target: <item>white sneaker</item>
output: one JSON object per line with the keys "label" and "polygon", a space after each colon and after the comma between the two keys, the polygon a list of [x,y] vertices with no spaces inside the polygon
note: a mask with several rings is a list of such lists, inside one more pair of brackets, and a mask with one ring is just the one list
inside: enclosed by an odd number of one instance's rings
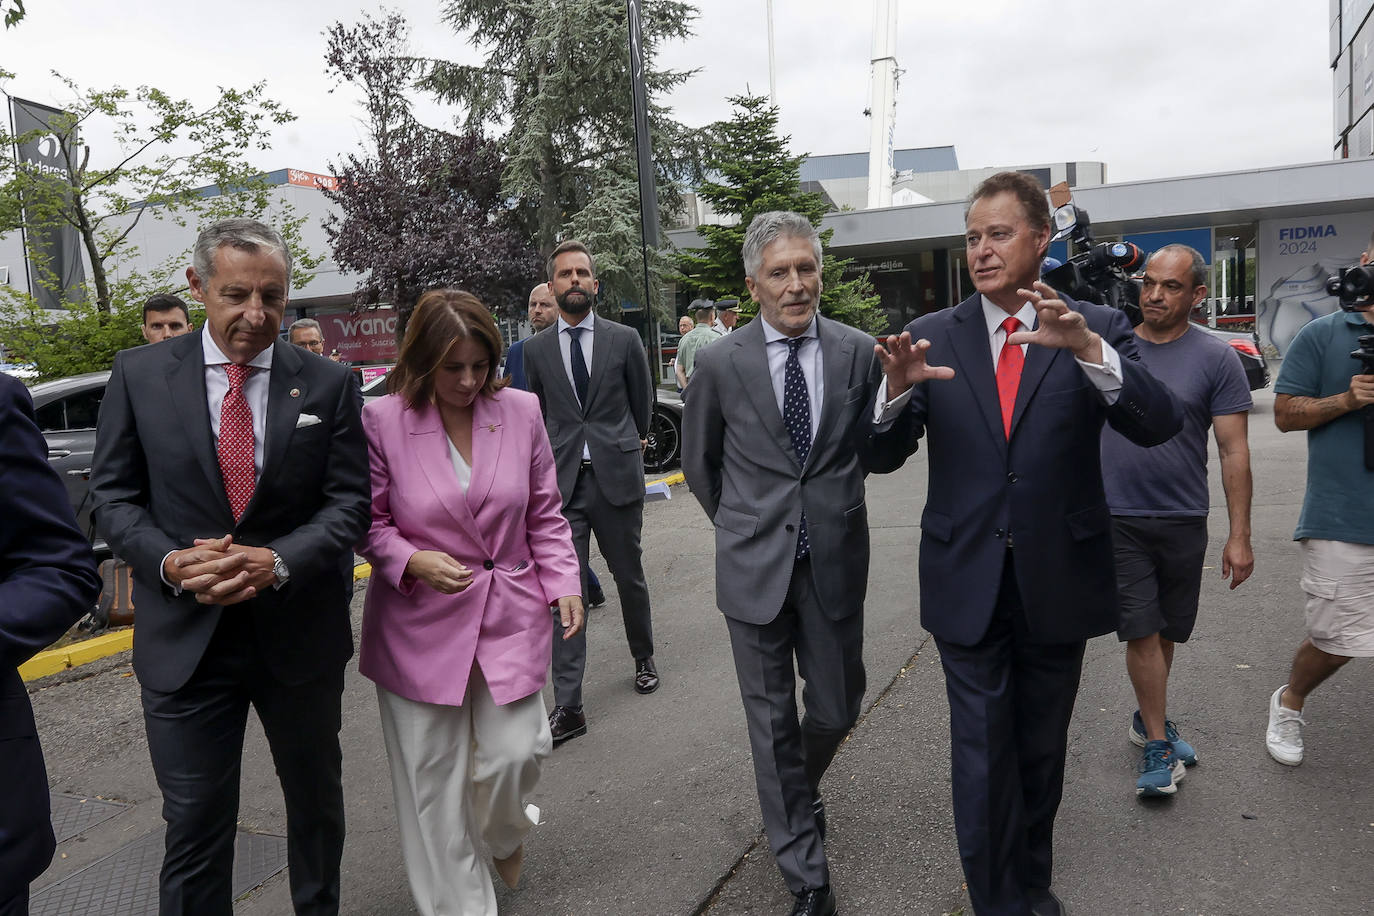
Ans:
{"label": "white sneaker", "polygon": [[1282,764],[1294,767],[1302,763],[1304,752],[1302,728],[1306,723],[1301,713],[1281,705],[1280,699],[1287,685],[1279,687],[1272,695],[1269,709],[1268,726],[1266,736],[1266,744],[1268,752],[1273,759]]}

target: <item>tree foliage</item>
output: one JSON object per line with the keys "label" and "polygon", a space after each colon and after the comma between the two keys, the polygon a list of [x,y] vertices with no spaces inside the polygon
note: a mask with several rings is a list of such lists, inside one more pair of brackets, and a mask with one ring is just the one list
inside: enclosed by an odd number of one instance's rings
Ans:
{"label": "tree foliage", "polygon": [[[503,192],[521,202],[527,225],[542,258],[548,256],[559,240],[581,233],[596,257],[605,301],[643,300],[643,275],[626,11],[624,0],[563,0],[557,3],[498,0],[448,0],[441,6],[444,21],[482,51],[485,60],[476,66],[429,59],[420,85],[443,100],[462,107],[467,128],[504,130]],[[641,29],[660,216],[665,226],[681,208],[680,188],[700,174],[697,135],[673,119],[668,109],[655,102],[689,77],[691,72],[656,69],[653,56],[663,43],[688,36],[697,11],[681,0],[645,0],[641,4]],[[658,297],[664,270],[655,255],[653,295]]]}
{"label": "tree foliage", "polygon": [[23,0],[0,0],[0,9],[3,13],[4,23],[6,30],[15,26],[27,15]]}
{"label": "tree foliage", "polygon": [[517,213],[500,190],[504,163],[499,145],[475,130],[454,134],[429,128],[415,121],[405,92],[419,64],[407,52],[408,25],[397,12],[380,19],[367,16],[350,28],[337,23],[327,32],[327,73],[362,90],[371,150],[347,156],[333,168],[340,179],[337,189],[324,191],[341,212],[324,220],[339,266],[364,276],[357,290],[358,303],[393,302],[404,322],[422,291],[435,286],[452,286],[471,291],[495,311],[523,310],[525,295],[540,271],[536,254],[519,225]]}
{"label": "tree foliage", "polygon": [[[709,178],[698,185],[696,195],[709,203],[717,214],[739,219],[730,225],[702,225],[697,229],[707,242],[704,248],[678,252],[676,260],[682,283],[690,293],[713,299],[738,298],[746,315],[756,314],[758,306],[749,299],[741,250],[748,225],[757,214],[775,210],[789,210],[803,214],[818,228],[827,208],[823,195],[801,192],[800,166],[805,157],[789,153],[790,137],[780,137],[777,132],[778,111],[762,96],[743,95],[729,99],[735,110],[732,118],[713,126],[704,165]],[[888,321],[866,274],[847,281],[842,278],[851,262],[824,251],[822,267],[823,291],[819,310],[826,316],[874,334],[885,329]],[[833,230],[821,232],[823,249],[827,247]]]}
{"label": "tree foliage", "polygon": [[[85,297],[107,314],[116,310],[116,287],[111,281],[111,267],[119,264],[122,273],[137,255],[136,230],[145,218],[171,219],[181,226],[202,225],[227,216],[265,217],[271,205],[273,223],[291,245],[295,262],[294,285],[302,285],[319,261],[299,244],[300,219],[274,201],[264,175],[246,159],[250,151],[267,149],[271,127],[294,120],[290,112],[266,96],[263,82],[244,90],[222,89],[212,104],[200,106],[153,87],[86,89],[55,73],[72,97],[47,131],[31,131],[18,138],[0,129],[0,144],[16,144],[50,132],[66,174],[54,177],[7,158],[0,159],[0,234],[18,230],[21,225],[70,226],[77,230],[90,274]],[[102,150],[92,163],[94,150],[81,144],[79,132],[101,122],[102,132],[114,135],[116,149]],[[36,251],[27,252],[37,271],[37,283],[58,291],[62,284]],[[186,261],[177,256],[154,271],[148,285],[165,282],[165,274]],[[232,193],[205,195],[206,186],[232,189]]]}
{"label": "tree foliage", "polygon": [[[203,225],[228,216],[249,216],[270,222],[283,235],[293,252],[293,286],[303,286],[321,260],[299,242],[303,219],[274,197],[264,175],[247,160],[250,153],[267,149],[271,127],[293,120],[289,111],[267,97],[262,82],[245,90],[221,89],[213,103],[201,106],[153,87],[85,89],[55,73],[70,97],[49,131],[32,131],[17,137],[0,129],[0,142],[7,145],[50,134],[62,164],[56,174],[39,172],[8,157],[0,157],[0,235],[33,226],[71,226],[79,237],[88,277],[83,289],[67,292],[40,250],[27,250],[36,284],[72,301],[65,313],[46,312],[35,297],[11,286],[0,287],[0,341],[12,359],[33,363],[42,379],[108,368],[117,350],[140,343],[141,305],[153,293],[183,291],[193,237]],[[138,270],[137,230],[149,220],[167,220],[187,229],[187,248],[162,262]],[[99,150],[81,144],[81,132],[115,137],[113,147]],[[206,194],[205,187],[224,189],[229,193]]]}
{"label": "tree foliage", "polygon": [[[117,352],[144,343],[140,330],[144,297],[116,295],[117,305],[111,313],[101,309],[91,300],[78,301],[57,323],[33,299],[21,300],[0,329],[4,346],[15,359],[34,365],[37,382],[110,368]],[[192,323],[198,328],[203,320],[203,312],[190,308]]]}

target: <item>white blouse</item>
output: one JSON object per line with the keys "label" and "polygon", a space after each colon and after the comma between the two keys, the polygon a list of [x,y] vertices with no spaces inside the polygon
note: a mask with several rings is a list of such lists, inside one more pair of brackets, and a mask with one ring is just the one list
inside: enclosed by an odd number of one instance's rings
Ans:
{"label": "white blouse", "polygon": [[471,475],[471,469],[452,440],[446,437],[453,466],[461,490],[465,495],[469,487]]}

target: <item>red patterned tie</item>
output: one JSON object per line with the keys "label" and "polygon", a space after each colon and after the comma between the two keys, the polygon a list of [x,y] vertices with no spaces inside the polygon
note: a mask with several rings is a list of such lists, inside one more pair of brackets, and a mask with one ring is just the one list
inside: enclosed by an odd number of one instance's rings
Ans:
{"label": "red patterned tie", "polygon": [[[996,376],[1005,435],[1009,441],[1015,403],[1024,361],[1024,356],[1021,345],[1005,342],[999,354]],[[1009,317],[1002,322],[1001,327],[1008,337],[1020,328],[1020,321],[1014,317]]]}
{"label": "red patterned tie", "polygon": [[239,520],[255,491],[255,443],[252,412],[243,392],[243,384],[254,367],[232,364],[225,364],[229,388],[222,405],[218,443],[218,456],[226,493],[235,521]]}

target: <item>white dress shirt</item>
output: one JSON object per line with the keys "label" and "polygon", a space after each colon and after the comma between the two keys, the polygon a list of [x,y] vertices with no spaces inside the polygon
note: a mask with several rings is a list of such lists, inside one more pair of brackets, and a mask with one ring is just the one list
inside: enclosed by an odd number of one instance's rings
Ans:
{"label": "white dress shirt", "polygon": [[[270,374],[274,348],[269,346],[248,362],[256,369],[244,381],[243,392],[253,417],[255,480],[262,475]],[[214,441],[218,443],[222,405],[228,390],[227,370],[223,367],[232,361],[222,352],[213,339],[207,323],[202,329],[202,341],[205,369],[205,380],[210,420]]]}
{"label": "white dress shirt", "polygon": [[[1119,355],[1111,345],[1101,338],[1102,364],[1093,364],[1074,357],[1087,378],[1098,390],[1103,402],[1109,405],[1114,404],[1119,397],[1124,378]],[[981,296],[981,305],[988,335],[992,365],[996,367],[1008,335],[1001,326],[1008,316],[1007,312],[989,300],[986,296]],[[881,383],[875,406],[874,423],[883,424],[892,421],[910,399],[913,388],[888,401],[885,377]],[[1021,322],[1021,330],[1035,329],[1036,312],[1034,307],[1028,300],[1014,316]],[[1030,344],[1019,344],[1025,354]]]}
{"label": "white dress shirt", "polygon": [[[593,310],[589,310],[582,320],[576,325],[569,324],[560,313],[557,322],[559,344],[563,365],[576,401],[577,397],[576,385],[572,375],[571,348],[574,335],[567,332],[570,327],[586,328],[586,333],[581,334],[579,342],[590,379],[594,344],[594,329],[595,315]],[[584,440],[582,460],[590,460],[590,450]]]}
{"label": "white dress shirt", "polygon": [[[813,442],[817,433],[824,394],[823,361],[817,330],[817,322],[815,316],[800,337],[805,341],[798,349],[798,358],[805,380],[809,402],[811,434]],[[762,321],[770,377],[780,415],[783,411],[785,383],[785,367],[789,352],[788,340],[792,340],[766,321]]]}

